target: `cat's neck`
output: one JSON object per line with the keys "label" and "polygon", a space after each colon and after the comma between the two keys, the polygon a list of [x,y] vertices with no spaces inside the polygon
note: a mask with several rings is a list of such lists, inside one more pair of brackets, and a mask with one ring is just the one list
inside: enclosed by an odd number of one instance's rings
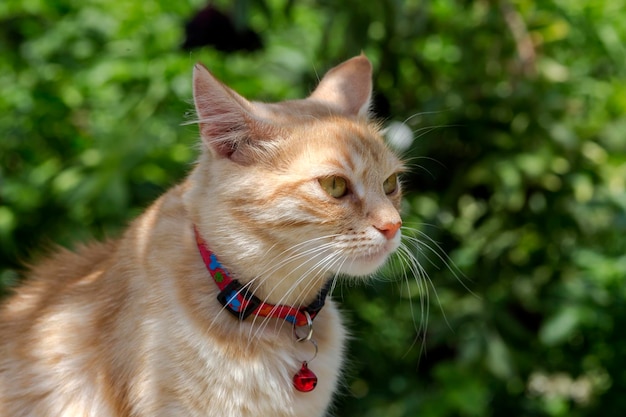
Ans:
{"label": "cat's neck", "polygon": [[275,318],[284,320],[297,326],[311,325],[312,321],[324,306],[332,281],[328,281],[320,291],[313,302],[302,307],[297,307],[286,305],[276,305],[265,302],[258,298],[247,286],[242,284],[229,273],[220,262],[218,258],[208,247],[205,241],[194,226],[194,231],[197,247],[207,269],[220,291],[217,298],[227,311],[242,321],[251,315],[258,317]]}

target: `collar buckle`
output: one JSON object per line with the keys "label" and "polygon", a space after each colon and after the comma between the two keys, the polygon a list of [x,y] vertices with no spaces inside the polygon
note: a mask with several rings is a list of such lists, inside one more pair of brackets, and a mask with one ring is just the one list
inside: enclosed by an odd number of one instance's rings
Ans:
{"label": "collar buckle", "polygon": [[250,292],[248,288],[242,286],[238,280],[233,279],[227,286],[223,288],[217,296],[218,301],[223,305],[225,309],[243,321],[257,309],[262,303],[260,299]]}

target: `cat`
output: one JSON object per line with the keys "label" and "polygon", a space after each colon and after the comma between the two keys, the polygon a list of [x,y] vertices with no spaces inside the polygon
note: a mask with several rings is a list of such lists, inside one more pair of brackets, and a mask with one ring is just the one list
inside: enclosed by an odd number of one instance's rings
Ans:
{"label": "cat", "polygon": [[384,144],[379,125],[369,115],[372,92],[372,65],[363,54],[348,60],[328,71],[308,98],[275,103],[250,102],[217,80],[201,63],[193,71],[193,93],[201,139],[201,155],[187,178],[160,197],[115,240],[84,245],[73,252],[63,249],[32,267],[24,284],[5,302],[0,312],[0,416],[30,416],[165,417],[222,416],[312,417],[326,415],[339,382],[347,334],[337,306],[328,293],[338,276],[362,277],[374,274],[400,245],[402,223],[399,210],[402,195],[399,175],[404,169],[403,162]]}

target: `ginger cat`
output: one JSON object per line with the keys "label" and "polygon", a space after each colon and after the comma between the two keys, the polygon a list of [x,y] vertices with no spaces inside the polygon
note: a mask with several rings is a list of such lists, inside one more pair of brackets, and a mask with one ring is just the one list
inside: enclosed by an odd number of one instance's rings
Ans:
{"label": "ginger cat", "polygon": [[271,104],[248,101],[215,79],[202,65],[196,65],[193,76],[194,99],[202,141],[202,155],[187,179],[164,194],[116,240],[82,246],[75,252],[61,250],[31,269],[27,280],[0,309],[0,416],[35,416],[151,417],[202,416],[238,417],[325,416],[342,368],[346,335],[336,304],[326,294],[339,275],[366,276],[375,272],[400,245],[400,160],[384,145],[378,125],[368,120],[371,92],[371,65],[365,56],[357,56],[330,70],[308,98]]}

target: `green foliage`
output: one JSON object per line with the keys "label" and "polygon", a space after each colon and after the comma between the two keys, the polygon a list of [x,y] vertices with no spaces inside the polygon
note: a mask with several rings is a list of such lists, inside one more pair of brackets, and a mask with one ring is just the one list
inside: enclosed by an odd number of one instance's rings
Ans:
{"label": "green foliage", "polygon": [[374,61],[377,94],[388,100],[393,121],[406,121],[417,137],[405,155],[415,167],[404,179],[407,189],[405,223],[427,235],[418,254],[430,278],[397,276],[394,283],[376,281],[369,286],[344,288],[341,293],[354,333],[344,392],[335,414],[361,416],[618,416],[626,409],[625,341],[616,330],[625,319],[626,223],[626,26],[622,14],[624,1],[500,0],[495,2],[454,0],[357,2],[254,0],[219,3],[240,25],[247,24],[263,35],[264,50],[252,53],[222,53],[209,49],[181,52],[184,21],[204,5],[200,0],[132,2],[113,0],[71,1],[6,0],[0,4],[0,133],[0,286],[15,282],[20,263],[49,242],[71,245],[83,240],[117,233],[157,195],[184,175],[194,158],[195,126],[179,126],[188,118],[191,68],[196,61],[202,61],[218,76],[246,96],[272,100],[302,96],[314,86],[316,77],[332,64],[363,51]]}

